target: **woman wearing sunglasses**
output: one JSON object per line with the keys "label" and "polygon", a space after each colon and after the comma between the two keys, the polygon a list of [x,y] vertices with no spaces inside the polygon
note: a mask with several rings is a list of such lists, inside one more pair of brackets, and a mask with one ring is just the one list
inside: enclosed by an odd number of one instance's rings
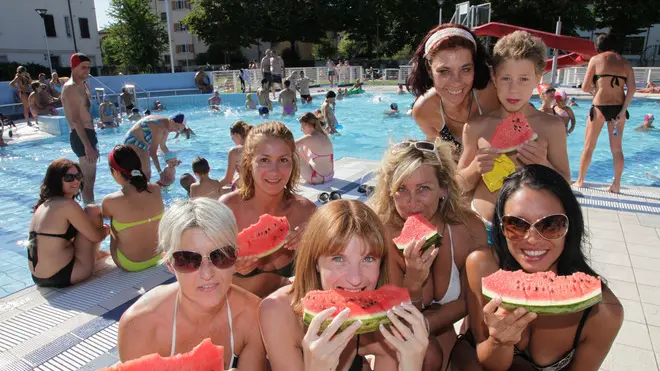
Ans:
{"label": "woman wearing sunglasses", "polygon": [[176,275],[176,283],[156,287],[144,295],[123,314],[118,328],[118,351],[122,362],[155,353],[165,357],[189,351],[206,338],[210,338],[213,344],[224,347],[224,363],[220,370],[265,370],[265,353],[257,323],[259,298],[231,284],[237,253],[237,229],[235,220],[230,210],[217,201],[206,198],[197,198],[192,200],[177,201],[168,209],[161,220],[158,232],[159,247],[164,254],[165,265]]}
{"label": "woman wearing sunglasses", "polygon": [[290,225],[290,233],[284,247],[273,254],[261,259],[247,259],[239,261],[233,283],[263,298],[288,282],[288,278],[293,276],[293,256],[303,229],[316,207],[310,200],[295,193],[300,176],[299,161],[293,134],[282,122],[273,121],[258,125],[249,132],[244,147],[238,189],[221,197],[220,201],[226,204],[235,214],[239,231],[257,222],[261,215],[286,216]]}
{"label": "woman wearing sunglasses", "polygon": [[102,202],[103,217],[111,219],[112,233],[110,249],[113,259],[120,268],[129,271],[140,271],[157,265],[161,259],[161,255],[157,254],[158,240],[158,224],[163,215],[164,207],[160,186],[150,183],[141,169],[141,163],[140,159],[133,149],[126,145],[116,145],[107,157],[112,177],[122,188],[118,191],[106,196]]}
{"label": "woman wearing sunglasses", "polygon": [[372,370],[364,355],[374,355],[378,371],[420,371],[428,343],[427,326],[421,313],[409,303],[396,306],[388,315],[393,324],[371,333],[354,335],[360,323],[356,321],[338,334],[337,329],[346,321],[349,313],[345,311],[336,316],[325,330],[320,331],[320,324],[331,315],[335,308],[329,308],[319,313],[307,327],[303,324],[301,301],[308,292],[314,290],[343,290],[353,292],[376,289],[389,282],[389,243],[382,224],[371,209],[359,201],[338,200],[323,206],[312,216],[303,236],[296,257],[295,280],[292,285],[281,288],[263,300],[259,310],[261,331],[272,371],[302,371],[331,370],[353,371]]}
{"label": "woman wearing sunglasses", "polygon": [[481,279],[501,269],[512,271],[521,269],[529,273],[552,271],[559,275],[568,275],[577,272],[598,276],[587,262],[584,254],[585,234],[583,218],[580,207],[568,184],[557,171],[541,165],[527,165],[505,181],[497,199],[494,222],[494,248],[475,251],[469,256],[466,264],[470,290],[468,297],[470,331],[465,338],[476,345],[477,360],[484,368],[501,370],[533,367],[538,370],[598,370],[623,323],[623,308],[615,296],[603,282],[603,301],[581,312],[561,315],[538,316],[521,308],[511,312],[497,306],[502,298],[496,298],[487,303],[481,292]]}
{"label": "woman wearing sunglasses", "polygon": [[301,175],[306,182],[310,184],[321,184],[330,181],[334,175],[334,161],[333,146],[328,136],[321,126],[319,119],[311,112],[306,112],[299,120],[304,136],[295,141],[299,157],[301,158],[300,167],[300,171]]}
{"label": "woman wearing sunglasses", "polygon": [[29,266],[35,284],[42,287],[66,287],[82,281],[91,276],[93,272],[95,260],[99,252],[100,242],[109,234],[109,227],[103,224],[100,207],[89,204],[84,210],[75,200],[79,195],[83,185],[83,176],[78,164],[70,160],[62,158],[54,161],[49,165],[41,185],[39,199],[33,208],[33,216],[30,223],[27,251]]}
{"label": "woman wearing sunglasses", "polygon": [[[438,244],[422,253],[420,250],[425,241],[421,240],[400,252],[393,243],[389,243],[390,255],[394,262],[391,272],[393,282],[408,288],[414,304],[422,310],[429,325],[433,339],[439,342],[445,355],[445,369],[456,340],[456,333],[452,324],[467,315],[465,296],[461,288],[466,258],[474,249],[487,245],[486,231],[479,219],[468,208],[455,180],[455,164],[452,157],[450,144],[439,140],[434,143],[423,141],[408,140],[394,145],[384,155],[378,184],[369,202],[384,224],[390,238],[400,235],[405,220],[411,215],[420,214],[436,226],[442,236]],[[428,351],[426,363],[432,365],[435,354]]]}

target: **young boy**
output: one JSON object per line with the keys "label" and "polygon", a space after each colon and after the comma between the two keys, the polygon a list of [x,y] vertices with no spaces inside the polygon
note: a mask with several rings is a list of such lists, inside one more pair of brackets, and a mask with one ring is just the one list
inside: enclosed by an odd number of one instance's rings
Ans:
{"label": "young boy", "polygon": [[162,187],[167,187],[171,185],[175,181],[176,177],[176,167],[181,164],[181,161],[177,159],[175,152],[170,151],[170,152],[165,153],[165,157],[166,165],[165,169],[159,174],[160,178],[157,184]]}
{"label": "young boy", "polygon": [[250,93],[246,95],[245,108],[248,109],[252,110],[256,110],[257,108],[256,102],[252,99],[252,94]]}
{"label": "young boy", "polygon": [[192,184],[196,182],[196,181],[195,177],[191,174],[189,173],[185,173],[180,177],[179,181],[181,186],[186,192],[188,197],[190,197],[190,188]]}
{"label": "young boy", "polygon": [[336,129],[337,121],[334,112],[334,108],[336,95],[334,91],[331,90],[326,93],[326,98],[322,104],[320,109],[321,111],[321,115],[320,120],[326,123],[326,132],[329,134],[333,134],[337,133]]}
{"label": "young boy", "polygon": [[290,116],[294,115],[297,110],[297,103],[296,92],[290,88],[292,83],[287,79],[284,83],[284,88],[281,92],[279,96],[278,101],[282,107],[283,111],[281,116]]}
{"label": "young boy", "polygon": [[217,200],[223,193],[222,184],[217,180],[209,178],[210,167],[206,159],[202,157],[198,157],[193,160],[192,165],[193,172],[198,180],[190,186],[189,196],[191,199],[197,197],[207,197]]}
{"label": "young boy", "polygon": [[302,69],[299,73],[300,76],[296,84],[296,89],[299,91],[302,104],[311,103],[312,99],[309,87],[312,80],[305,76],[304,72]]}
{"label": "young boy", "polygon": [[[257,89],[257,96],[260,107],[262,107],[266,107],[270,112],[272,109],[272,104],[268,94],[269,90],[269,83],[268,79],[264,78],[261,82],[261,87]],[[261,115],[261,108],[259,110]]]}
{"label": "young boy", "polygon": [[517,31],[499,39],[493,50],[492,78],[501,107],[487,115],[477,117],[466,124],[463,130],[463,152],[458,164],[458,183],[464,192],[474,192],[471,208],[480,215],[491,237],[494,206],[498,191],[491,192],[482,179],[482,175],[494,169],[495,159],[501,156],[500,151],[489,146],[498,125],[513,112],[524,115],[534,133],[538,135],[537,140],[529,140],[520,145],[517,150],[506,154],[517,168],[527,164],[541,164],[555,169],[569,182],[570,172],[567,152],[566,129],[561,118],[537,110],[530,106],[528,102],[534,89],[541,79],[545,68],[546,46],[541,40],[524,31]]}
{"label": "young boy", "polygon": [[127,118],[131,121],[137,121],[141,119],[142,117],[139,112],[139,109],[135,107],[136,108],[132,108],[131,115]]}
{"label": "young boy", "polygon": [[135,107],[133,100],[133,96],[130,94],[126,88],[121,88],[120,100],[124,108],[124,112],[128,113],[129,112]]}

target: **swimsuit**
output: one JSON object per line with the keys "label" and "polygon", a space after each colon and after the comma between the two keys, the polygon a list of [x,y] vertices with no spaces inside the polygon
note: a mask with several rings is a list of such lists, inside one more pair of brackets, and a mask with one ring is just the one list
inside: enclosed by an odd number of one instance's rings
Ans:
{"label": "swimsuit", "polygon": [[[227,296],[226,301],[230,333],[230,340],[231,352],[232,356],[229,364],[229,368],[238,368],[238,356],[235,355],[234,350],[234,340],[231,310]],[[176,337],[176,317],[178,306],[178,294],[175,299],[174,312],[174,316],[172,330],[172,338],[170,358],[175,355]],[[224,365],[222,365],[222,369],[224,369]]]}
{"label": "swimsuit", "polygon": [[485,226],[487,232],[488,238],[488,242],[489,246],[494,244],[493,235],[493,225],[491,221],[489,221],[481,216],[476,209],[474,205],[474,200],[472,200],[470,204],[472,211],[474,211],[477,216],[481,219]]}
{"label": "swimsuit", "polygon": [[540,366],[534,362],[532,358],[526,350],[520,350],[514,345],[514,354],[521,357],[531,363],[532,366],[538,371],[559,371],[567,368],[570,364],[574,356],[580,337],[583,327],[593,307],[585,309],[577,329],[574,339],[572,348],[568,351],[558,360],[547,366]]}
{"label": "swimsuit", "polygon": [[[617,116],[621,111],[624,105],[592,105],[589,115],[590,118],[593,122],[594,114],[594,108],[599,109],[605,118],[605,121],[610,121],[615,120]],[[593,79],[593,83],[596,84],[597,80],[603,77],[612,77],[610,85],[613,88],[621,85],[619,79],[621,79],[626,83],[628,77],[609,74],[601,74],[599,75],[594,75]],[[629,113],[626,109],[626,119],[630,118],[629,117]]]}
{"label": "swimsuit", "polygon": [[453,238],[452,237],[451,227],[448,224],[447,226],[449,233],[451,253],[451,263],[452,261],[450,278],[447,290],[444,296],[438,301],[433,300],[432,303],[437,304],[444,305],[450,302],[457,300],[461,294],[461,290],[460,273],[456,265],[454,258]]}
{"label": "swimsuit", "polygon": [[[128,259],[122,254],[120,249],[117,249],[117,259],[123,268],[128,271],[134,272],[143,270],[154,266],[158,264],[163,256],[157,254],[149,260],[141,262],[135,262]],[[119,222],[114,219],[112,221],[112,227],[118,232],[125,229],[144,224],[161,219],[164,213],[162,212],[154,217],[139,221],[127,223],[123,223]]]}
{"label": "swimsuit", "polygon": [[[50,277],[46,278],[35,277],[33,273],[32,275],[33,282],[38,286],[43,287],[49,287],[62,288],[71,286],[71,276],[75,260],[75,255],[69,263],[56,273]],[[38,262],[38,253],[37,236],[44,236],[60,238],[69,241],[73,241],[77,234],[76,228],[70,224],[67,230],[64,234],[53,234],[30,231],[27,246],[28,254],[28,261],[32,262],[33,266],[33,269],[36,269]]]}
{"label": "swimsuit", "polygon": [[308,155],[310,160],[315,160],[318,158],[326,157],[330,157],[330,161],[332,165],[332,169],[329,174],[325,175],[323,175],[319,173],[310,165],[312,169],[312,173],[310,179],[312,179],[316,176],[322,177],[323,180],[322,183],[329,181],[333,178],[334,174],[334,155],[332,154],[319,155],[313,152],[308,147]]}
{"label": "swimsuit", "polygon": [[564,117],[569,118],[569,115],[567,111],[565,111],[565,110],[559,113],[558,114],[555,110],[556,105],[553,105],[552,108],[552,110],[555,115],[563,118]]}
{"label": "swimsuit", "polygon": [[[77,157],[82,157],[86,156],[85,148],[83,143],[76,131],[73,129],[70,133],[70,144],[71,148]],[[98,141],[96,133],[94,129],[84,128],[85,132],[90,143],[93,148],[98,152],[98,148],[97,147]]]}
{"label": "swimsuit", "polygon": [[348,370],[349,371],[360,371],[363,369],[364,357],[359,355],[359,335],[357,335],[357,341],[356,354]]}
{"label": "swimsuit", "polygon": [[149,151],[151,144],[152,138],[152,134],[151,130],[148,125],[148,123],[159,125],[161,121],[149,120],[140,123],[140,127],[143,132],[144,142],[140,140],[135,137],[132,131],[127,132],[124,138],[123,144],[128,145],[133,145],[145,151]]}
{"label": "swimsuit", "polygon": [[[442,122],[443,125],[439,133],[440,137],[443,141],[446,141],[454,144],[456,148],[455,149],[456,153],[458,154],[462,153],[462,143],[456,139],[447,126],[445,120],[444,115],[445,117],[442,101],[441,99],[440,109]],[[483,115],[483,113],[479,103],[477,95],[473,88],[472,91],[475,103],[477,104],[479,115]]]}
{"label": "swimsuit", "polygon": [[292,277],[294,272],[293,267],[294,262],[292,261],[285,266],[281,268],[270,271],[265,271],[257,268],[251,272],[244,275],[239,273],[234,273],[234,276],[241,278],[247,278],[256,276],[263,273],[272,273],[283,277],[288,278]]}
{"label": "swimsuit", "polygon": [[296,112],[295,111],[293,106],[287,106],[283,107],[283,113],[286,115],[292,115]]}

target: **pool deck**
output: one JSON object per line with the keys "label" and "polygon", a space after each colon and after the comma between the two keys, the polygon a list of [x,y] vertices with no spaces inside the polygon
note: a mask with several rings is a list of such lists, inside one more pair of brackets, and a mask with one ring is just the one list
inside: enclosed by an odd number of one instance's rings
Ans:
{"label": "pool deck", "polygon": [[[135,273],[120,271],[109,258],[99,263],[92,279],[68,289],[40,289],[32,286],[0,300],[0,370],[92,370],[113,364],[119,360],[116,345],[118,321],[124,311],[143,293],[160,284],[173,281],[173,275],[161,266]],[[601,369],[610,371],[657,370],[660,359],[660,188],[624,186],[619,196],[604,191],[605,184],[590,184],[588,188],[576,189],[591,237],[591,249],[588,255],[595,270],[606,277],[611,288],[620,299],[625,309],[625,321],[612,349],[606,359]],[[337,161],[336,178],[327,184],[315,186],[302,185],[300,193],[317,203],[318,194],[324,191],[339,190],[344,199],[365,200],[365,195],[357,192],[357,187],[364,183],[374,184],[373,171],[378,166],[377,162],[351,158],[343,158]]]}

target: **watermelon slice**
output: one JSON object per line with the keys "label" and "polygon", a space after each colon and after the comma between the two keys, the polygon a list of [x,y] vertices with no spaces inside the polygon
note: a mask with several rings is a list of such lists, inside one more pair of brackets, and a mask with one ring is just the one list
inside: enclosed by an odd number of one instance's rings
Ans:
{"label": "watermelon slice", "polygon": [[496,128],[490,143],[492,147],[501,150],[502,153],[510,152],[515,150],[526,141],[530,139],[534,140],[537,138],[537,134],[533,132],[524,115],[520,113],[512,113],[503,120]]}
{"label": "watermelon slice", "polygon": [[414,214],[416,215],[409,216],[406,221],[400,235],[393,240],[399,250],[402,250],[412,242],[425,237],[426,241],[421,250],[424,251],[430,247],[437,244],[442,236],[438,232],[435,226],[420,214]]}
{"label": "watermelon slice", "polygon": [[238,259],[250,257],[261,258],[270,255],[282,247],[289,233],[289,224],[286,217],[276,217],[268,214],[264,214],[259,217],[258,222],[249,226],[239,233],[238,238],[239,251],[238,254]]}
{"label": "watermelon slice", "polygon": [[101,369],[100,371],[224,371],[224,360],[223,362],[224,348],[221,346],[215,346],[208,337],[204,340],[191,351],[184,354],[178,354],[171,357],[163,357],[157,354],[151,354],[107,368]]}
{"label": "watermelon slice", "polygon": [[514,309],[522,306],[528,311],[540,314],[561,314],[581,311],[598,303],[602,300],[601,279],[579,272],[573,274],[569,276],[559,276],[552,272],[544,272],[529,274],[521,270],[515,271],[508,271],[500,270],[482,279],[482,293],[489,300],[499,295],[503,298],[500,306],[506,309]]}
{"label": "watermelon slice", "polygon": [[335,312],[320,326],[323,331],[339,313],[346,308],[350,308],[349,318],[340,326],[341,331],[357,320],[362,320],[362,325],[355,333],[359,334],[372,332],[377,330],[380,324],[392,324],[386,315],[389,309],[404,302],[410,302],[410,297],[407,289],[388,284],[378,289],[358,292],[352,292],[336,289],[328,291],[311,291],[306,294],[302,301],[304,323],[309,325],[315,315],[328,308],[335,307]]}

